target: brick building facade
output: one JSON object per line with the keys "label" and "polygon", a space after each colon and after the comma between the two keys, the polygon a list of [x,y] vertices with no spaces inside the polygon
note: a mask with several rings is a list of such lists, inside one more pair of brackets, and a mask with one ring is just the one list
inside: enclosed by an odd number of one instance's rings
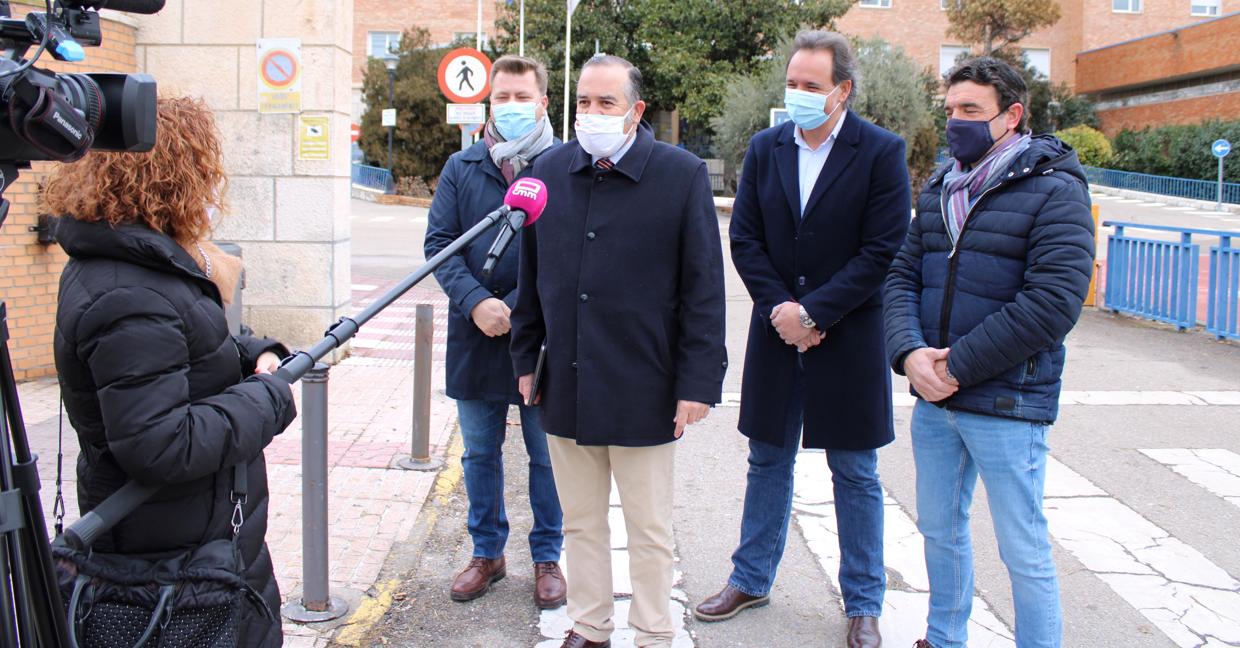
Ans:
{"label": "brick building facade", "polygon": [[[384,45],[398,46],[400,34],[405,30],[415,26],[429,30],[432,43],[445,45],[459,39],[472,39],[476,36],[478,5],[477,1],[419,0],[354,0],[353,68],[352,85],[352,116],[355,123],[359,123],[364,107],[362,101],[362,85],[368,59],[373,56],[385,56]],[[485,40],[494,37],[498,4],[497,0],[482,0],[482,28]]]}
{"label": "brick building facade", "polygon": [[[38,224],[37,192],[42,182],[53,167],[53,163],[35,162],[32,169],[22,170],[19,179],[4,195],[13,203],[8,216],[0,231],[0,298],[8,305],[8,323],[11,335],[9,343],[16,378],[22,381],[55,373],[52,343],[60,273],[67,258],[58,245],[38,243],[38,233],[30,230]],[[111,14],[102,20],[103,46],[88,49],[86,61],[75,64],[59,62],[46,54],[39,59],[38,66],[60,72],[132,72],[136,70],[135,47],[135,23],[124,15]],[[24,17],[31,8],[15,2],[12,6],[14,18]]]}
{"label": "brick building facade", "polygon": [[1112,136],[1125,128],[1138,129],[1149,125],[1188,124],[1213,119],[1240,119],[1240,13],[1233,13],[1220,18],[1084,52],[1077,57],[1077,91],[1096,101],[1103,132]]}
{"label": "brick building facade", "polygon": [[[1059,22],[1052,27],[1038,31],[1021,41],[1033,64],[1049,76],[1054,83],[1064,82],[1075,88],[1077,73],[1075,61],[1077,53],[1211,19],[1240,9],[1240,0],[1059,0],[1062,16]],[[844,33],[867,37],[880,37],[902,48],[920,63],[939,73],[946,71],[965,48],[957,41],[946,35],[948,24],[945,8],[949,0],[860,0],[837,22],[837,28]]]}

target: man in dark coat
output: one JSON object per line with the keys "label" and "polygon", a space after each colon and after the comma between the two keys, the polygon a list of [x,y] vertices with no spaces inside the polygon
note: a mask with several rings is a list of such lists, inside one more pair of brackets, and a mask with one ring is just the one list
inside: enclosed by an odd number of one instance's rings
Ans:
{"label": "man in dark coat", "polygon": [[1042,503],[1046,472],[1048,429],[1056,418],[1065,356],[1064,339],[1079,317],[1093,268],[1094,236],[1087,185],[1075,152],[1055,137],[1025,135],[1027,90],[1019,71],[993,58],[978,58],[963,63],[949,74],[946,99],[948,143],[954,159],[937,172],[920,193],[916,217],[886,283],[886,338],[892,369],[907,376],[917,400],[911,425],[916,472],[918,527],[924,537],[930,594],[927,635],[917,648],[964,647],[974,587],[968,512],[978,474],[984,480],[1001,556],[1009,571],[1015,610],[1016,643],[1020,646],[1059,647],[1062,625],[1057,579]]}
{"label": "man in dark coat", "polygon": [[[493,237],[484,236],[435,270],[435,277],[451,300],[446,365],[446,393],[457,401],[460,428],[465,450],[462,460],[466,489],[469,500],[468,529],[473,542],[473,556],[468,566],[455,577],[449,592],[453,601],[476,600],[507,573],[504,552],[509,528],[504,504],[503,449],[509,405],[519,405],[524,443],[529,457],[529,501],[534,520],[529,539],[535,579],[534,601],[540,609],[560,607],[565,602],[565,585],[559,566],[562,543],[562,517],[538,409],[521,404],[509,353],[510,309],[516,304],[518,247],[513,244],[488,277],[481,273]],[[534,161],[556,142],[546,111],[547,72],[541,62],[507,55],[493,64],[490,96],[492,116],[482,141],[450,157],[441,175],[430,211],[425,246],[427,258],[440,251],[500,206],[513,179],[529,175]]]}
{"label": "man in dark coat", "polygon": [[[513,360],[522,393],[540,395],[553,468],[563,510],[569,583],[568,612],[575,625],[562,646],[569,648],[608,646],[614,625],[608,506],[612,476],[618,485],[626,523],[633,595],[629,618],[638,646],[670,648],[675,632],[669,609],[673,570],[672,510],[674,441],[720,399],[726,363],[722,253],[706,165],[692,154],[655,141],[650,128],[642,123],[641,74],[627,60],[598,55],[583,66],[577,89],[577,139],[541,156],[533,174],[547,183],[547,209],[523,238],[517,308],[513,312]],[[534,385],[534,373],[544,340],[547,348],[540,385]]]}
{"label": "man in dark coat", "polygon": [[57,228],[57,239],[70,258],[62,274],[54,347],[64,405],[82,448],[77,467],[79,504],[83,512],[91,510],[130,479],[167,486],[99,539],[94,546],[96,551],[158,558],[178,555],[211,540],[230,537],[234,505],[230,498],[235,464],[247,465],[248,490],[239,542],[247,582],[261,594],[275,617],[267,619],[248,606],[241,622],[239,646],[268,648],[281,645],[280,596],[264,537],[267,523],[268,493],[263,448],[292,421],[296,413],[289,384],[271,375],[255,375],[259,357],[266,352],[288,355],[283,346],[272,341],[229,336],[219,290],[184,249],[167,236],[142,225],[79,221],[65,216]]}
{"label": "man in dark coat", "polygon": [[841,557],[839,580],[849,621],[848,646],[877,646],[885,583],[882,549],[882,492],[877,473],[877,449],[893,440],[891,386],[882,337],[882,281],[908,227],[910,199],[903,141],[846,109],[856,89],[855,59],[847,40],[835,32],[811,31],[798,34],[788,66],[786,100],[793,121],[756,134],[746,156],[730,227],[733,260],[754,301],[743,379],[739,428],[750,440],[749,470],[740,541],[732,557],[734,568],[726,588],[695,608],[699,620],[718,621],[767,602],[783,550],[791,513],[793,469],[799,446],[825,449],[833,480]]}

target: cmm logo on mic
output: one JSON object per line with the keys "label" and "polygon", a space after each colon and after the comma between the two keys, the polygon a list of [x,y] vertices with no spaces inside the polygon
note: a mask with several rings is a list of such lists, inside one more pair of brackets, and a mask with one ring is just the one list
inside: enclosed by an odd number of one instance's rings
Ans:
{"label": "cmm logo on mic", "polygon": [[517,179],[510,189],[510,195],[526,198],[533,200],[538,199],[544,189],[544,185],[540,181],[525,179]]}

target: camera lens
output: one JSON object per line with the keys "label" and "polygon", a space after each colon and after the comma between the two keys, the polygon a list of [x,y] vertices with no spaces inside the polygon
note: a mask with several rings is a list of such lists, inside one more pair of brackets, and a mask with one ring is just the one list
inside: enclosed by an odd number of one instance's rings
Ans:
{"label": "camera lens", "polygon": [[102,124],[106,107],[100,86],[91,78],[84,74],[63,74],[58,76],[58,88],[73,107],[82,113],[94,132],[98,132]]}

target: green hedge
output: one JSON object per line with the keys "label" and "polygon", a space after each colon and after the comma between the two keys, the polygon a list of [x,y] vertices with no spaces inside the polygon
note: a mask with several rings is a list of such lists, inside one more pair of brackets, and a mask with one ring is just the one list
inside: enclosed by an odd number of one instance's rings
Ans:
{"label": "green hedge", "polygon": [[[1221,138],[1232,142],[1233,146],[1240,145],[1240,120],[1226,121],[1210,121],[1195,125],[1176,125],[1132,131],[1122,131],[1112,141],[1114,156],[1109,167],[1121,170],[1167,176],[1207,180],[1217,180],[1218,161],[1210,151],[1211,143]],[[1240,182],[1240,154],[1234,153],[1227,158],[1225,166],[1225,179],[1229,182]]]}

